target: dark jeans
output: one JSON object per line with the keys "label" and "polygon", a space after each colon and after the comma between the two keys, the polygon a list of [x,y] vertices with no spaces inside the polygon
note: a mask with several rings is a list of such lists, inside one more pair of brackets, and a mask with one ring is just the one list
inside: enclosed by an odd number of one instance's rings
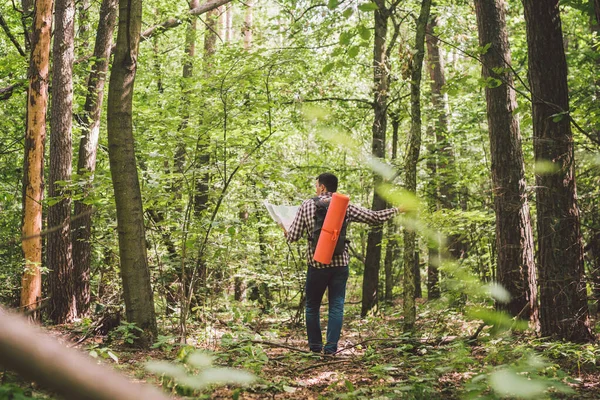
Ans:
{"label": "dark jeans", "polygon": [[[342,267],[333,267],[320,269],[309,267],[307,273],[305,290],[306,292],[306,322],[308,339],[310,350],[316,352],[323,350],[327,354],[331,354],[336,352],[342,326],[346,285],[349,273],[348,266]],[[329,314],[326,339],[326,343],[323,349],[323,345],[320,322],[320,307],[324,293],[327,288],[329,289]]]}

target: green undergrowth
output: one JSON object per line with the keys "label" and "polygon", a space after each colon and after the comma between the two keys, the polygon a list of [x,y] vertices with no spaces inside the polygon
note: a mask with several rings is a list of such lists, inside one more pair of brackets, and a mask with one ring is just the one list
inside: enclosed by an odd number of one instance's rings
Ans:
{"label": "green undergrowth", "polygon": [[[364,318],[359,318],[359,308],[353,304],[348,307],[340,347],[342,351],[336,357],[326,358],[305,353],[304,325],[294,326],[290,318],[291,311],[274,308],[268,315],[243,307],[221,310],[203,321],[189,324],[187,343],[183,344],[166,323],[150,351],[140,351],[128,346],[138,330],[127,324],[122,324],[105,338],[105,342],[91,341],[82,344],[81,350],[134,378],[160,386],[170,395],[185,398],[232,398],[399,399],[538,399],[595,398],[594,386],[585,384],[597,381],[600,349],[596,344],[577,344],[537,339],[528,331],[517,331],[482,325],[482,319],[466,319],[465,315],[475,315],[462,309],[443,309],[441,303],[421,303],[418,307],[418,324],[412,333],[402,332],[402,316],[398,305],[386,307]],[[13,375],[5,373],[0,392],[0,399],[50,398]]]}

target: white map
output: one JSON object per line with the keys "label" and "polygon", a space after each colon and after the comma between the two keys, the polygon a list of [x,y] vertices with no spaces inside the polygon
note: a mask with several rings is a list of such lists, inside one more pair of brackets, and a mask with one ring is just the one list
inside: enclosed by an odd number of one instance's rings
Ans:
{"label": "white map", "polygon": [[286,231],[288,231],[292,223],[299,208],[299,206],[276,205],[268,203],[265,199],[264,204],[268,211],[272,219],[277,223],[283,226]]}

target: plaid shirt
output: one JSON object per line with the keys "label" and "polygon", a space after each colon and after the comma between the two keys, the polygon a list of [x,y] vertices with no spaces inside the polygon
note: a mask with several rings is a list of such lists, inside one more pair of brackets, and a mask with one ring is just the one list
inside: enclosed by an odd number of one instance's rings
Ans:
{"label": "plaid shirt", "polygon": [[[333,256],[331,264],[327,265],[313,260],[314,252],[311,245],[311,237],[314,229],[316,206],[312,198],[304,201],[300,207],[291,226],[287,234],[287,238],[288,242],[293,242],[299,240],[305,230],[309,240],[307,252],[307,259],[309,267],[320,268],[347,266],[349,262],[348,242],[346,244],[343,254]],[[349,204],[346,214],[347,222],[360,222],[372,225],[381,224],[390,219],[397,214],[398,210],[393,208],[376,211],[361,207]],[[332,198],[332,193],[327,192],[319,196],[321,199]]]}

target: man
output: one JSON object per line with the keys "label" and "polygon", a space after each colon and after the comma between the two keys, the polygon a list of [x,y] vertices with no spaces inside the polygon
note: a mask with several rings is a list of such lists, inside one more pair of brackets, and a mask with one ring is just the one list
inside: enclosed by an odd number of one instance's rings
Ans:
{"label": "man", "polygon": [[[312,243],[312,235],[314,231],[317,203],[316,198],[304,201],[300,207],[290,228],[285,234],[289,243],[299,240],[305,231],[309,240],[307,254],[308,267],[305,290],[306,294],[306,324],[309,347],[311,351],[318,353],[332,354],[336,353],[342,325],[346,285],[349,273],[348,269],[349,255],[347,242],[342,254],[334,254],[331,264],[327,265],[314,261],[313,258],[315,249]],[[399,208],[392,208],[378,211],[374,211],[349,204],[346,214],[346,222],[360,222],[372,225],[382,224],[397,214]],[[319,200],[331,199],[333,193],[337,190],[338,178],[330,173],[323,173],[316,178],[316,194]],[[329,289],[329,315],[325,347],[323,346],[320,322],[320,308],[325,289]]]}

